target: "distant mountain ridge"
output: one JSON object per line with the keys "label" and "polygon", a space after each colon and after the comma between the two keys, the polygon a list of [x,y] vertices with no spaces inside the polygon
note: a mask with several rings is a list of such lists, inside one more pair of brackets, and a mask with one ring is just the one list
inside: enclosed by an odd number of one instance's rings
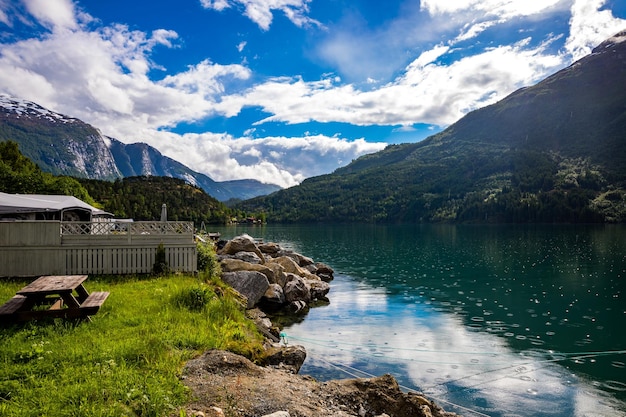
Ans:
{"label": "distant mountain ridge", "polygon": [[156,149],[144,143],[125,144],[116,139],[104,136],[94,127],[77,119],[53,112],[35,103],[0,94],[0,141],[12,140],[18,143],[21,152],[39,166],[43,171],[58,175],[66,175],[84,178],[107,180],[136,176],[162,176],[182,179],[201,188],[210,195],[221,201],[233,199],[246,199],[270,193],[280,189],[277,185],[265,184],[255,180],[244,180],[217,182],[206,175],[194,171],[179,162],[163,155]]}
{"label": "distant mountain ridge", "polygon": [[265,211],[270,221],[467,222],[626,222],[626,30],[602,43],[589,55],[531,87],[522,88],[495,104],[473,111],[443,131],[420,142],[389,146],[382,151],[361,157],[331,174],[307,179],[298,186],[244,202],[239,207],[245,210]]}

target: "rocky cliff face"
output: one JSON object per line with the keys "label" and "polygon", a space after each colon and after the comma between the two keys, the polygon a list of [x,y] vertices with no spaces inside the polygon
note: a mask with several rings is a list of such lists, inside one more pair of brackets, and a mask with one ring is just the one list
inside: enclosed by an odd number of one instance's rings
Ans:
{"label": "rocky cliff face", "polygon": [[77,119],[51,111],[35,103],[9,96],[5,94],[0,94],[0,140],[12,140],[18,143],[21,152],[35,163],[44,171],[59,175],[66,175],[92,179],[111,180],[118,178],[137,176],[162,176],[182,179],[201,188],[210,195],[219,200],[239,199],[243,200],[276,191],[281,187],[261,183],[255,180],[216,182],[206,175],[194,171],[177,161],[163,155],[156,148],[144,143],[126,144],[116,139],[104,136],[95,128]]}

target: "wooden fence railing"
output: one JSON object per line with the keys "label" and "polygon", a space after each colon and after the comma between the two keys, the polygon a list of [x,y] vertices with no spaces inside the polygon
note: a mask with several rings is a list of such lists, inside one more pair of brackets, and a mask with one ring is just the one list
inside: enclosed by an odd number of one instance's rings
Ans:
{"label": "wooden fence railing", "polygon": [[162,243],[165,250],[166,261],[172,270],[183,272],[197,272],[197,255],[192,222],[72,222],[46,221],[15,221],[13,222],[0,222],[0,276],[72,275],[77,274],[138,274],[151,272],[156,259],[157,248]]}

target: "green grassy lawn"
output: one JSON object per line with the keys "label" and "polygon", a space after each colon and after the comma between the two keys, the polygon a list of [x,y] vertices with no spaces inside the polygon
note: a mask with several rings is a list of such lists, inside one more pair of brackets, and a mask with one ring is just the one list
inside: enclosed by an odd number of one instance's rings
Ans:
{"label": "green grassy lawn", "polygon": [[[90,278],[84,283],[88,291],[110,291],[110,296],[91,322],[75,322],[62,320],[36,321],[12,327],[0,327],[0,416],[161,416],[174,414],[189,398],[189,394],[178,378],[185,361],[210,348],[226,349],[254,358],[261,354],[262,339],[252,323],[245,319],[243,311],[235,296],[217,281],[202,275],[195,277],[177,275],[155,278]],[[0,304],[10,299],[28,280],[0,280]]]}

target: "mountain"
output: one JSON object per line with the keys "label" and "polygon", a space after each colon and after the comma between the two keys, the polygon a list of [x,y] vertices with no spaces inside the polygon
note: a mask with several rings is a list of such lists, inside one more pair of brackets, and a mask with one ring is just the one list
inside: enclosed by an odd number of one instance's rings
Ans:
{"label": "mountain", "polygon": [[104,136],[94,127],[79,120],[53,112],[35,103],[0,94],[0,141],[12,140],[18,143],[21,152],[37,164],[43,171],[58,175],[65,175],[83,178],[108,180],[136,176],[162,176],[182,179],[201,188],[210,195],[221,201],[232,199],[246,199],[276,191],[281,187],[252,180],[217,182],[205,175],[194,171],[182,164],[161,154],[158,150],[144,143],[125,144],[116,139]]}
{"label": "mountain", "polygon": [[330,174],[307,179],[301,185],[241,203],[238,208],[257,211],[264,210],[269,221],[478,222],[625,222],[626,215],[626,30],[599,45],[591,54],[533,86],[520,89],[497,103],[470,113],[443,131],[418,143],[395,145],[376,153],[364,156]]}

